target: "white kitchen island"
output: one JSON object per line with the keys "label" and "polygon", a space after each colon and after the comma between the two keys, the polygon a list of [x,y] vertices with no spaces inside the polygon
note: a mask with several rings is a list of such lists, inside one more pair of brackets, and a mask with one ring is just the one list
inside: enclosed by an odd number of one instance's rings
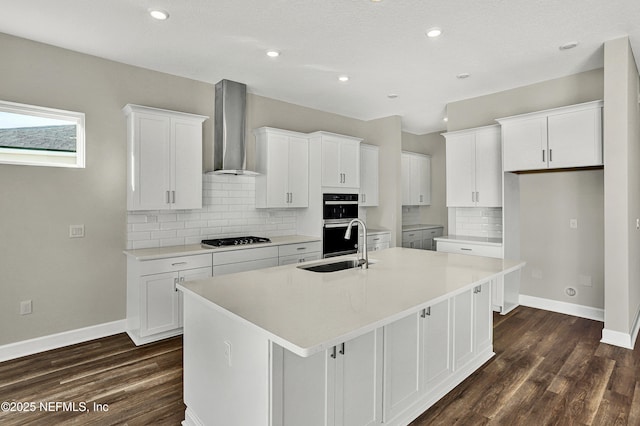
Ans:
{"label": "white kitchen island", "polygon": [[370,268],[321,273],[304,270],[292,265],[234,274],[181,284],[177,287],[184,293],[184,373],[185,425],[338,425],[353,426],[383,424],[406,425],[494,355],[492,348],[491,280],[524,266],[524,262],[400,248],[392,248],[370,254]]}

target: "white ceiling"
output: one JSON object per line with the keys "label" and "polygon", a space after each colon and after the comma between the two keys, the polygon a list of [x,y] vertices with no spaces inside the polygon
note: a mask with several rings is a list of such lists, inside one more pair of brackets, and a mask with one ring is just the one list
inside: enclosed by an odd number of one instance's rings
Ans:
{"label": "white ceiling", "polygon": [[[640,0],[380,0],[230,0],[1,0],[0,32],[6,33],[137,66],[213,83],[225,78],[246,83],[251,93],[364,120],[401,115],[404,130],[419,134],[445,129],[443,121],[446,103],[603,67],[603,41],[628,35],[640,60]],[[163,22],[152,20],[147,11],[151,7],[165,9],[170,13],[170,19]],[[425,30],[438,26],[444,33],[437,39],[427,39]],[[580,43],[575,49],[562,51],[557,47],[572,40]],[[265,55],[266,49],[277,49],[283,54],[274,60]],[[336,78],[344,73],[352,78],[348,83],[339,83]],[[455,77],[460,73],[470,73],[470,77],[461,81]],[[387,98],[392,93],[399,95],[395,100]]]}

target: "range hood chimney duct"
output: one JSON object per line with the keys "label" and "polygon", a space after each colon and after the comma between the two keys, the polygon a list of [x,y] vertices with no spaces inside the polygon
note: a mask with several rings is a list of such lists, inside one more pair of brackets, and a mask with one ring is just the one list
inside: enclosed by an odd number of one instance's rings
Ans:
{"label": "range hood chimney duct", "polygon": [[246,115],[246,84],[226,80],[222,80],[215,85],[214,145],[213,154],[213,174],[257,175],[256,173],[246,170],[246,144],[245,137]]}

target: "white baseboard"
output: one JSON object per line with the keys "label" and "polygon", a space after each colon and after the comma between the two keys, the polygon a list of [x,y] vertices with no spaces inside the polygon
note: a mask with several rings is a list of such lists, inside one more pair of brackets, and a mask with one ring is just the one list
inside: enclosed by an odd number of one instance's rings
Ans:
{"label": "white baseboard", "polygon": [[519,299],[519,304],[525,306],[579,317],[599,321],[604,322],[604,309],[597,308],[542,298],[520,294]]}
{"label": "white baseboard", "polygon": [[603,329],[601,342],[604,343],[629,349],[634,349],[635,343],[639,333],[640,329],[640,309],[636,314],[633,327],[631,333],[626,333],[612,330],[608,329]]}
{"label": "white baseboard", "polygon": [[0,346],[0,362],[9,360],[41,352],[75,344],[124,332],[125,333],[126,319],[116,321],[50,335]]}

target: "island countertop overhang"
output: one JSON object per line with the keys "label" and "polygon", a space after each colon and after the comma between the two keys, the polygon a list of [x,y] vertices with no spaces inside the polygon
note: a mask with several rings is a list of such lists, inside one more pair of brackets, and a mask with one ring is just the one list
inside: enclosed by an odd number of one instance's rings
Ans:
{"label": "island countertop overhang", "polygon": [[300,356],[306,357],[388,324],[501,275],[516,271],[524,266],[525,262],[401,248],[392,248],[369,254],[373,263],[369,269],[352,269],[329,273],[319,273],[303,270],[294,265],[282,266],[182,283],[178,287],[188,297],[195,297],[208,306],[255,327],[272,341]]}

